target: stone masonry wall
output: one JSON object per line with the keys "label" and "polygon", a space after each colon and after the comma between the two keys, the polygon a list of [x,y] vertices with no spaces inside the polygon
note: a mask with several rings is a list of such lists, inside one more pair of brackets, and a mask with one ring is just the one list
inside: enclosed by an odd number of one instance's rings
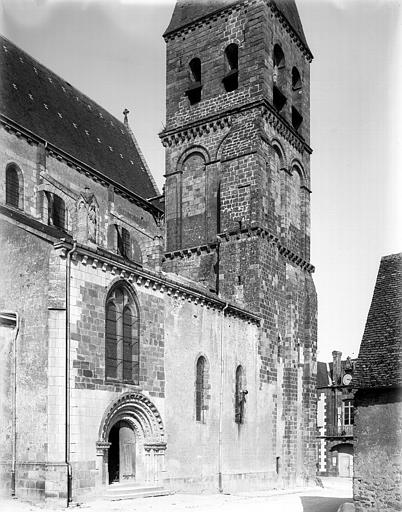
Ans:
{"label": "stone masonry wall", "polygon": [[[261,333],[258,345],[259,364],[258,373],[261,388],[274,386],[275,407],[271,411],[274,434],[271,439],[271,457],[279,457],[284,478],[290,483],[304,481],[315,475],[316,451],[315,383],[316,365],[316,331],[317,299],[311,275],[297,261],[310,260],[310,150],[297,136],[292,125],[292,105],[297,106],[304,119],[297,133],[309,144],[309,62],[264,1],[251,5],[239,4],[199,23],[191,30],[184,30],[167,38],[167,126],[161,137],[166,148],[167,166],[166,201],[167,229],[167,251],[178,250],[177,256],[170,255],[165,267],[183,275],[198,279],[200,259],[183,257],[179,250],[185,248],[186,226],[183,222],[182,202],[182,184],[191,181],[194,173],[182,164],[192,151],[204,154],[207,179],[213,186],[204,188],[208,193],[208,203],[217,205],[216,227],[219,238],[217,269],[218,292],[223,298],[237,302],[261,316]],[[224,48],[233,41],[239,47],[239,84],[236,90],[225,93],[222,81],[225,71]],[[281,83],[281,91],[288,100],[280,113],[272,111],[274,76],[273,50],[275,44],[279,44],[284,54]],[[191,105],[184,92],[192,81],[188,65],[194,57],[201,59],[201,102]],[[300,71],[302,86],[296,95],[292,88],[292,70],[295,66]],[[199,244],[211,242],[212,228]],[[196,206],[198,193],[194,189],[192,200]]]}
{"label": "stone masonry wall", "polygon": [[[47,376],[48,322],[48,277],[50,246],[46,240],[34,237],[22,227],[2,220],[0,226],[0,242],[1,248],[0,281],[2,285],[2,291],[0,295],[0,309],[17,312],[20,318],[20,328],[17,343],[17,424],[18,440],[16,456],[17,464],[16,477],[17,495],[24,496],[38,497],[44,493],[44,465],[47,459],[47,390],[48,380]],[[11,462],[10,441],[11,411],[8,407],[8,418],[3,416],[2,422],[9,424],[6,429],[1,429],[0,442],[3,461]],[[3,370],[10,386],[12,384],[12,357],[8,357],[8,364]],[[8,487],[10,483],[9,466],[6,475],[2,475],[2,482]],[[5,394],[8,402],[11,396],[3,386],[0,391]]]}
{"label": "stone masonry wall", "polygon": [[353,491],[356,512],[368,512],[380,510],[386,512],[402,510],[401,486],[402,434],[402,394],[400,389],[391,389],[389,390],[368,390],[358,391],[355,396],[355,410],[354,437],[355,441],[354,454],[354,468]]}

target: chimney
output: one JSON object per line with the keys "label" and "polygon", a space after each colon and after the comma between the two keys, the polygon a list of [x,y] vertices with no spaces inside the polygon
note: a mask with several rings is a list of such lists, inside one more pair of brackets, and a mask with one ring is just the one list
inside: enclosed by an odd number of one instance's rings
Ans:
{"label": "chimney", "polygon": [[334,351],[332,352],[333,360],[333,385],[340,385],[341,383],[341,360],[342,352],[338,351]]}

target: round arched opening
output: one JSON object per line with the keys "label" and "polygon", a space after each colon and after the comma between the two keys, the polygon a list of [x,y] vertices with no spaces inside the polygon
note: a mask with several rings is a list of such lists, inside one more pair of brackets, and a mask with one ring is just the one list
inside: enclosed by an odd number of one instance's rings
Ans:
{"label": "round arched opening", "polygon": [[108,440],[110,444],[108,456],[108,468],[109,484],[134,479],[136,475],[136,440],[134,431],[129,422],[122,420],[114,424],[110,430]]}

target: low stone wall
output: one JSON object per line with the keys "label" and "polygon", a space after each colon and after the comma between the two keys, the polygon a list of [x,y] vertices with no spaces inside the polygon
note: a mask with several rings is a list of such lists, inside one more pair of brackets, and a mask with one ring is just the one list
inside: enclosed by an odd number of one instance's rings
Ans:
{"label": "low stone wall", "polygon": [[401,390],[391,390],[363,392],[359,390],[355,400],[356,407],[354,432],[355,439],[354,476],[353,490],[356,512],[369,512],[381,510],[381,512],[394,512],[402,509],[401,488],[401,477],[402,445],[401,439],[402,427],[402,397]]}

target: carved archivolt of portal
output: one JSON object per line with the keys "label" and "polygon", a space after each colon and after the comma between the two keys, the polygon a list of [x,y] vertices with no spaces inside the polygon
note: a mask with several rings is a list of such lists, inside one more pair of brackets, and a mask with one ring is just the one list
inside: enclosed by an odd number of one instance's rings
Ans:
{"label": "carved archivolt of portal", "polygon": [[136,392],[130,392],[124,394],[120,397],[112,402],[104,414],[99,431],[99,442],[107,443],[110,430],[118,421],[124,420],[130,423],[135,431],[137,438],[142,439],[145,444],[157,444],[164,443],[164,428],[162,419],[156,407],[147,397],[140,393]]}

